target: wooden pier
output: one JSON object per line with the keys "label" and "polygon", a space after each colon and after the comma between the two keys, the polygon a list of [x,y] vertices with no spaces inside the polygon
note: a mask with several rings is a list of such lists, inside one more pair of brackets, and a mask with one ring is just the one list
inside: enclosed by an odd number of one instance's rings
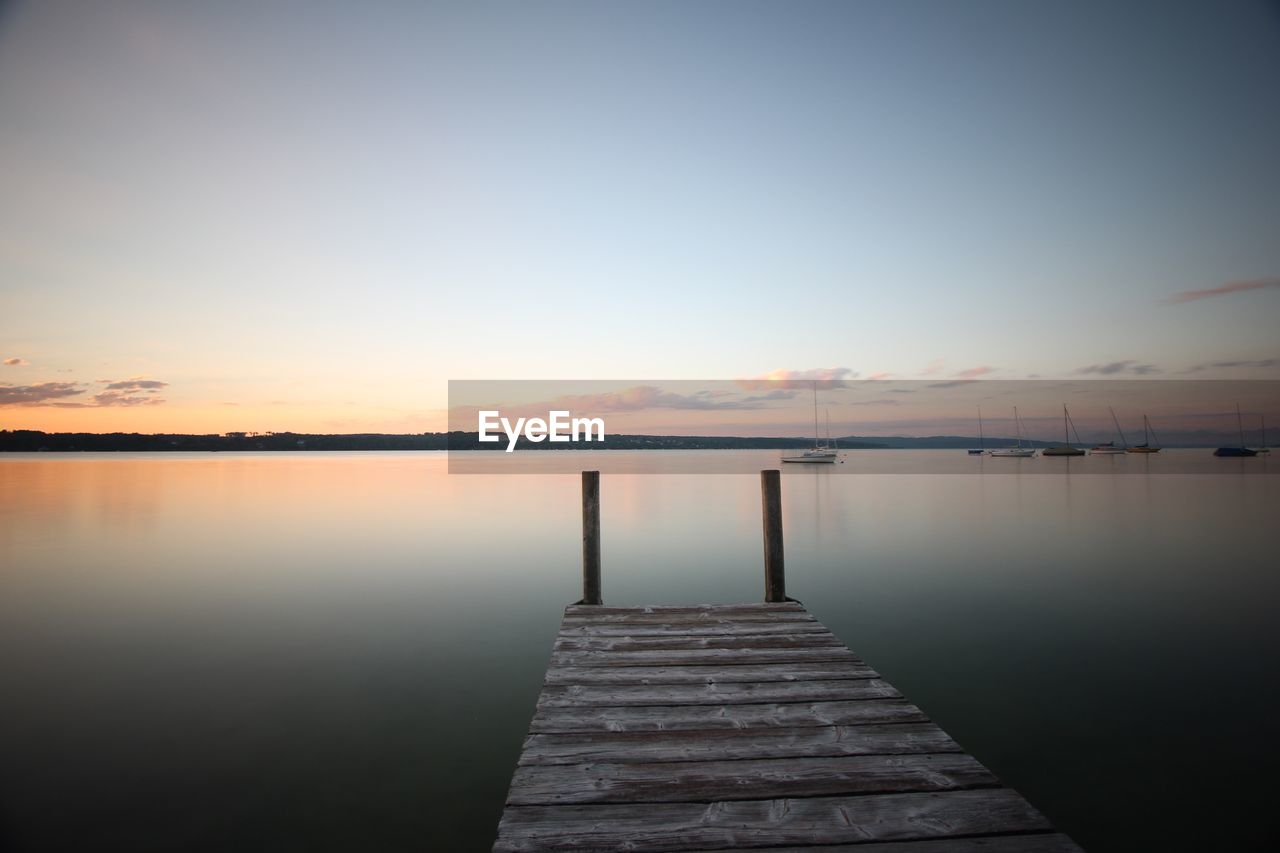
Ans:
{"label": "wooden pier", "polygon": [[[618,607],[581,603],[567,606],[532,723],[514,774],[494,851],[592,850],[674,851],[817,848],[875,853],[959,853],[969,851],[1044,853],[1080,850],[1027,802],[1001,782],[851,651],[799,603],[785,598],[781,561],[781,513],[771,532],[770,513],[778,508],[776,471],[763,482],[767,597],[781,599],[758,604]],[[584,502],[584,598],[599,600],[599,514]]]}

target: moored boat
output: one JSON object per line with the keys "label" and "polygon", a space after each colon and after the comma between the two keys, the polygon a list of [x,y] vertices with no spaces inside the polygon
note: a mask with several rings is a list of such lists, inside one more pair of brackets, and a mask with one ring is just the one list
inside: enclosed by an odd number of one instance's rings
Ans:
{"label": "moored boat", "polygon": [[[1153,429],[1150,425],[1148,416],[1144,414],[1144,443],[1127,448],[1127,452],[1132,453],[1158,453],[1161,449]],[[1156,440],[1155,446],[1150,445],[1152,438]]]}
{"label": "moored boat", "polygon": [[1239,405],[1237,402],[1237,417],[1240,440],[1240,445],[1237,447],[1219,447],[1213,453],[1214,456],[1228,458],[1248,458],[1255,457],[1259,454],[1258,450],[1249,448],[1245,446],[1242,424],[1242,419]]}
{"label": "moored boat", "polygon": [[968,455],[983,455],[985,452],[985,443],[983,431],[983,425],[980,407],[978,407],[978,421],[980,437],[980,447],[977,449],[970,449],[967,451]]}
{"label": "moored boat", "polygon": [[999,448],[988,451],[988,455],[993,457],[1016,458],[1026,458],[1035,456],[1035,450],[1032,448],[1023,448],[1021,444],[1021,438],[1020,421],[1016,405],[1014,409],[1016,442],[1016,446],[1011,448]]}
{"label": "moored boat", "polygon": [[[1047,456],[1081,456],[1086,455],[1086,451],[1078,447],[1074,446],[1069,442],[1068,427],[1070,420],[1067,408],[1064,403],[1063,409],[1064,415],[1064,444],[1043,449],[1040,455]],[[1074,424],[1070,423],[1071,429],[1074,432]],[[1077,432],[1076,439],[1079,443],[1079,437]]]}
{"label": "moored boat", "polygon": [[831,444],[829,432],[829,415],[828,419],[828,441],[825,446],[818,443],[817,394],[817,383],[815,379],[813,387],[814,401],[814,447],[797,454],[781,456],[782,463],[833,464],[838,460],[838,453]]}

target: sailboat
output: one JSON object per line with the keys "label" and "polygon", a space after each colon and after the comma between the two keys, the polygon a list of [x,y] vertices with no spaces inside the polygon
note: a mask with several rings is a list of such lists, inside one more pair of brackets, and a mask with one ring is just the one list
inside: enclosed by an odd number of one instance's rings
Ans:
{"label": "sailboat", "polygon": [[1114,441],[1100,442],[1090,449],[1090,453],[1106,455],[1109,454],[1124,454],[1128,449],[1127,441],[1119,424],[1116,416],[1112,407],[1109,408],[1113,421],[1122,443],[1122,447],[1116,447]]}
{"label": "sailboat", "polygon": [[[1161,448],[1153,429],[1150,425],[1148,416],[1144,414],[1144,441],[1142,444],[1127,448],[1128,453],[1156,453],[1160,452]],[[1156,442],[1155,446],[1150,445],[1153,438]]]}
{"label": "sailboat", "polygon": [[[1081,456],[1086,454],[1086,451],[1070,444],[1068,438],[1068,425],[1070,421],[1069,414],[1065,403],[1063,407],[1064,413],[1064,444],[1047,448],[1041,451],[1043,456]],[[1073,422],[1071,425],[1071,431],[1075,430]],[[1077,432],[1076,439],[1079,443],[1079,437]]]}
{"label": "sailboat", "polygon": [[969,455],[983,455],[985,452],[985,443],[983,433],[983,427],[980,407],[978,407],[978,421],[980,437],[980,449],[970,449],[967,451]]}
{"label": "sailboat", "polygon": [[1240,445],[1237,447],[1220,447],[1215,450],[1213,455],[1219,457],[1246,458],[1249,457],[1257,457],[1258,451],[1245,446],[1243,434],[1242,421],[1239,405],[1237,402],[1237,415],[1238,427],[1240,438]]}
{"label": "sailboat", "polygon": [[783,455],[780,461],[787,463],[831,464],[837,462],[837,453],[830,446],[830,441],[826,447],[818,443],[817,392],[817,382],[815,381],[813,386],[814,404],[814,447],[799,454]]}
{"label": "sailboat", "polygon": [[1000,448],[989,451],[989,455],[993,457],[1035,457],[1035,450],[1032,448],[1023,448],[1021,445],[1021,437],[1020,422],[1017,409],[1015,405],[1014,409],[1016,438],[1017,446],[1012,448]]}

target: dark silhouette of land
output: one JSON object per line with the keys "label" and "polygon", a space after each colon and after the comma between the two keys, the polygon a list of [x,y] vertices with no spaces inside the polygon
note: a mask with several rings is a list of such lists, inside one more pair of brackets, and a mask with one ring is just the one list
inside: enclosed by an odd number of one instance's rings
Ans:
{"label": "dark silhouette of land", "polygon": [[[135,452],[192,451],[343,451],[506,450],[505,436],[499,443],[480,443],[476,432],[401,434],[308,434],[288,432],[236,432],[204,435],[119,433],[49,433],[33,430],[0,430],[0,452]],[[753,437],[608,435],[603,442],[557,443],[531,443],[521,436],[516,447],[522,450],[617,449],[800,449],[812,447],[813,439],[800,437]],[[979,446],[977,438],[960,436],[908,437],[848,437],[836,439],[840,449],[959,449]],[[1014,444],[1013,439],[986,438],[987,448]],[[1024,446],[1047,447],[1051,442],[1023,440]]]}

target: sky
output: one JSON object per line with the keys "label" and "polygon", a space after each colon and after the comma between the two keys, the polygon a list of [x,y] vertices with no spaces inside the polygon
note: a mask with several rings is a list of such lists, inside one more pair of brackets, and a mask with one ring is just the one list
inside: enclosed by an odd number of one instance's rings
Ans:
{"label": "sky", "polygon": [[18,0],[0,5],[0,428],[102,431],[417,432],[444,429],[449,379],[727,379],[828,369],[859,377],[1280,379],[1280,5],[1263,2],[597,2],[135,2],[131,0]]}

